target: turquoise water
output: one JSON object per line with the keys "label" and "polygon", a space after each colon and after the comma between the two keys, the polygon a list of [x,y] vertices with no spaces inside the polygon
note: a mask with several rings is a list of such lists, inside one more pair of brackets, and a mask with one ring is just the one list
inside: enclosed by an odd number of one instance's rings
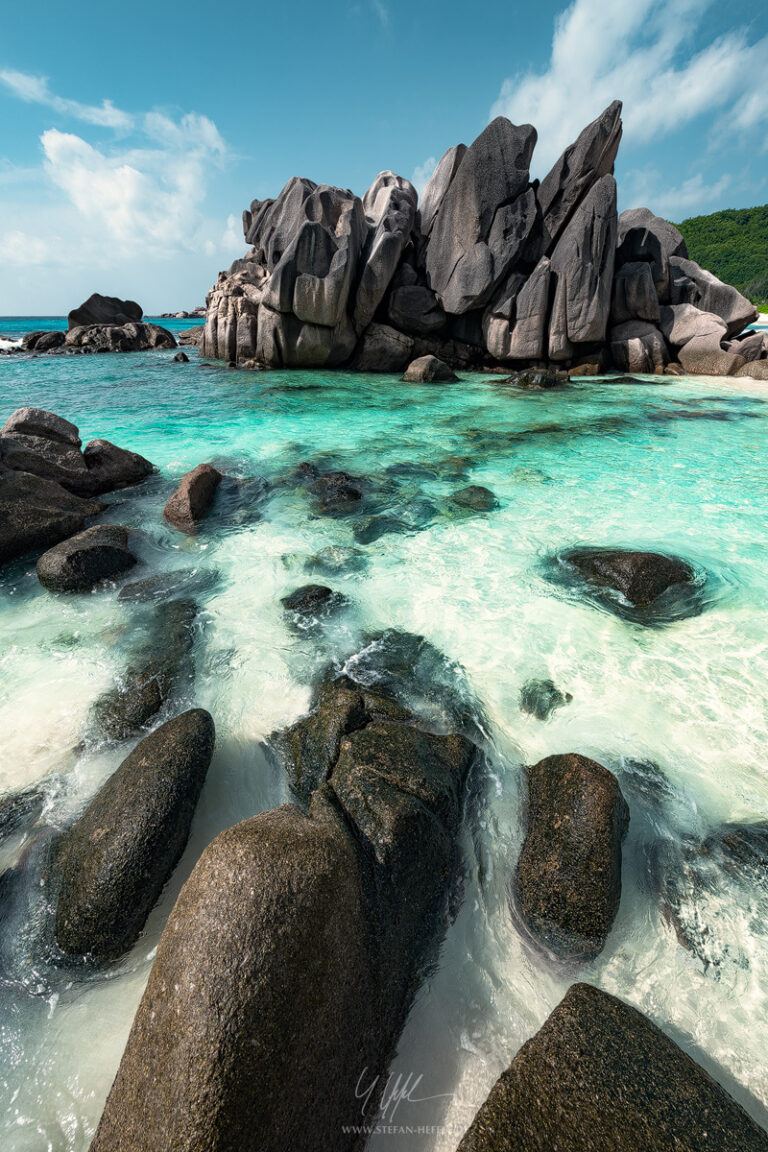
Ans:
{"label": "turquoise water", "polygon": [[[20,317],[0,317],[0,341],[8,340],[13,341],[22,337],[25,333],[38,330],[57,331],[66,331],[68,327],[67,316],[22,316]],[[146,320],[156,323],[175,333],[203,323],[203,320],[193,318],[184,320],[172,319],[162,319],[157,317],[145,316]]]}
{"label": "turquoise water", "polygon": [[[768,391],[763,383],[670,379],[627,385],[583,381],[556,393],[524,393],[478,373],[451,387],[408,386],[388,377],[316,372],[244,373],[149,353],[71,358],[4,357],[0,362],[0,415],[26,404],[50,408],[78,424],[83,438],[106,437],[153,459],[161,473],[140,489],[112,495],[104,518],[131,526],[146,574],[184,566],[218,573],[218,582],[200,595],[194,701],[213,711],[218,747],[182,862],[133,953],[106,974],[59,969],[45,957],[35,929],[43,913],[30,876],[32,920],[4,915],[0,977],[0,1083],[9,1105],[0,1117],[0,1146],[15,1152],[81,1152],[87,1147],[115,1071],[165,918],[204,844],[223,827],[285,800],[285,787],[261,752],[260,741],[307,709],[312,675],[327,656],[353,650],[366,631],[392,626],[423,634],[463,667],[489,722],[489,770],[462,838],[466,873],[461,911],[447,933],[438,968],[417,995],[393,1071],[424,1077],[416,1095],[440,1100],[400,1106],[398,1122],[434,1130],[373,1138],[372,1147],[451,1152],[495,1079],[576,978],[588,979],[636,1004],[714,1072],[763,1124],[768,1124],[768,883],[744,890],[727,877],[690,912],[710,926],[708,959],[681,947],[648,873],[649,845],[659,835],[674,847],[685,831],[703,835],[720,821],[765,819],[768,814],[766,487],[768,483]],[[77,598],[53,598],[38,586],[31,565],[19,563],[0,572],[0,792],[47,781],[46,821],[59,826],[76,813],[125,756],[126,747],[80,748],[91,703],[121,671],[140,610],[108,590]],[[590,755],[618,773],[632,806],[621,911],[603,955],[580,970],[563,970],[528,952],[509,915],[507,893],[521,839],[520,765],[566,750]],[[544,561],[553,551],[583,543],[671,550],[710,573],[707,611],[664,628],[634,626],[546,581]],[[315,459],[370,479],[372,507],[410,521],[414,530],[358,545],[349,520],[318,517],[306,492],[289,481],[299,461]],[[203,460],[217,461],[230,475],[253,480],[238,508],[228,506],[194,539],[175,534],[161,518],[176,477]],[[309,579],[307,560],[329,545],[360,550],[353,569],[320,579],[345,593],[351,606],[320,640],[288,630],[279,598]],[[551,678],[574,699],[544,723],[519,711],[520,688],[532,677]],[[668,800],[651,814],[631,785],[630,760],[655,763],[668,779]],[[500,507],[488,514],[459,513],[448,496],[471,482],[492,488]],[[26,839],[0,844],[0,863],[25,862]]]}

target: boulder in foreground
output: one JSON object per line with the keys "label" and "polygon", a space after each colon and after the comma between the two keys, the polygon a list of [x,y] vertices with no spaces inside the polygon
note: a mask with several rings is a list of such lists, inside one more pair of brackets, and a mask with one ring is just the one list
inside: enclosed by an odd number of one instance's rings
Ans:
{"label": "boulder in foreground", "polygon": [[30,552],[51,547],[83,529],[87,518],[97,515],[105,507],[100,501],[83,499],[68,492],[56,482],[27,473],[0,467],[0,563],[4,563]]}
{"label": "boulder in foreground", "polygon": [[104,961],[116,959],[133,945],[186,845],[193,815],[213,753],[215,733],[210,713],[195,708],[167,722],[139,743],[104,785],[75,825],[66,833],[56,849],[52,869],[52,882],[59,886],[55,926],[56,940],[63,951],[74,955],[87,954]]}
{"label": "boulder in foreground", "polygon": [[191,533],[195,531],[198,523],[209,512],[217,489],[222,479],[222,474],[210,464],[204,462],[182,477],[177,489],[167,502],[164,511],[164,517],[171,525],[184,532]]}
{"label": "boulder in foreground", "polygon": [[680,1152],[768,1152],[768,1137],[736,1102],[710,1076],[644,1015],[624,1002],[590,985],[574,984],[537,1034],[522,1047],[506,1072],[499,1078],[460,1144],[458,1152],[654,1152],[673,1149]]}
{"label": "boulder in foreground", "polygon": [[78,326],[93,325],[122,325],[132,322],[140,322],[143,317],[143,310],[137,303],[94,293],[81,305],[68,313],[68,326],[70,330]]}
{"label": "boulder in foreground", "polygon": [[428,383],[457,382],[458,378],[450,367],[434,356],[426,355],[411,362],[404,373],[403,380],[407,382]]}
{"label": "boulder in foreground", "polygon": [[663,623],[698,614],[702,611],[703,584],[692,565],[678,557],[661,553],[609,548],[593,548],[582,546],[562,552],[557,560],[557,571],[553,571],[553,580],[577,579],[581,593],[622,618],[648,625]]}
{"label": "boulder in foreground", "polygon": [[114,579],[136,564],[137,560],[128,547],[128,532],[120,525],[101,524],[91,527],[51,548],[40,557],[37,564],[37,572],[41,585],[52,592],[81,592],[89,590],[105,580]]}
{"label": "boulder in foreground", "polygon": [[603,948],[617,912],[621,894],[622,842],[629,824],[629,811],[615,776],[599,764],[578,754],[549,756],[527,769],[528,801],[527,831],[515,874],[515,908],[537,942],[563,959],[592,960]]}

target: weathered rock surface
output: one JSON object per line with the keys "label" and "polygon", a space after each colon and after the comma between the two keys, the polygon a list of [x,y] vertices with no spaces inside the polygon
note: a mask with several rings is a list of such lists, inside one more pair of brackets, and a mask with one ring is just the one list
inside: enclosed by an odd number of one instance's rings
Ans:
{"label": "weathered rock surface", "polygon": [[492,511],[497,505],[497,500],[494,493],[486,487],[478,485],[470,485],[451,494],[450,499],[452,503],[460,507],[480,512]]}
{"label": "weathered rock surface", "polygon": [[575,569],[588,583],[617,591],[635,608],[648,608],[670,588],[679,585],[693,585],[697,576],[690,564],[676,557],[657,553],[612,549],[576,548],[562,554],[563,561]]}
{"label": "weathered rock surface", "polygon": [[281,599],[282,606],[297,622],[309,623],[326,617],[345,602],[344,597],[326,586],[315,584],[308,584],[300,587]]}
{"label": "weathered rock surface", "polygon": [[615,100],[598,118],[585,128],[574,143],[569,146],[542,182],[536,194],[542,221],[542,255],[550,255],[575,209],[593,185],[604,176],[613,175],[614,164],[622,135],[621,102]]}
{"label": "weathered rock surface", "polygon": [[51,886],[57,893],[55,933],[60,948],[71,955],[88,954],[99,960],[115,960],[134,944],[186,844],[193,815],[214,750],[214,724],[209,712],[195,708],[171,720],[140,742],[105,784],[83,814],[57,845],[51,869]]}
{"label": "weathered rock surface", "polygon": [[561,691],[551,679],[531,679],[522,686],[520,697],[520,707],[522,712],[532,715],[539,720],[546,720],[558,708],[570,703],[573,698],[570,693]]}
{"label": "weathered rock surface", "polygon": [[599,764],[578,754],[550,756],[526,770],[528,793],[527,831],[515,874],[515,909],[536,940],[559,957],[584,961],[593,959],[603,948],[617,912],[621,894],[621,845],[629,824],[629,811],[615,776]]}
{"label": "weathered rock surface", "polygon": [[555,362],[573,358],[579,345],[605,342],[610,312],[617,232],[616,185],[612,176],[606,175],[594,185],[571,218],[551,256],[551,271],[555,281],[555,291],[549,330],[549,358]]}
{"label": "weathered rock surface", "polygon": [[0,564],[28,553],[49,548],[83,529],[86,520],[102,511],[104,506],[100,501],[79,498],[52,481],[29,473],[13,471],[0,465]]}
{"label": "weathered rock surface", "polygon": [[114,579],[135,565],[137,560],[128,547],[128,534],[126,529],[120,525],[102,524],[88,528],[46,551],[37,561],[37,576],[44,588],[54,592],[77,592],[88,591],[106,580]]}
{"label": "weathered rock surface", "polygon": [[486,128],[465,153],[442,199],[430,234],[426,257],[426,268],[430,287],[436,292],[447,312],[459,315],[484,304],[526,246],[536,221],[535,195],[529,188],[529,167],[536,140],[536,130],[530,125],[518,127],[499,116]]}
{"label": "weathered rock surface", "polygon": [[62,331],[35,331],[24,335],[22,342],[23,351],[48,352],[61,348],[65,343],[66,333]]}
{"label": "weathered rock surface", "polygon": [[[228,829],[209,845],[181,893],[159,945],[157,957],[93,1145],[93,1152],[132,1152],[157,1146],[203,1152],[216,1147],[260,1150],[333,1148],[348,1152],[360,1146],[360,1135],[349,1127],[370,1120],[377,1107],[387,1065],[426,962],[443,930],[464,784],[475,749],[462,735],[431,733],[381,688],[343,679],[322,688],[315,699],[316,724],[293,725],[281,743],[285,754],[302,763],[292,778],[305,799],[316,783],[306,813],[289,804]],[[365,1101],[355,1092],[361,1077],[379,1085]]]}
{"label": "weathered rock surface", "polygon": [[113,297],[109,297],[94,293],[78,308],[71,310],[68,316],[68,327],[71,331],[75,327],[92,325],[121,326],[129,323],[142,321],[143,311],[137,303]]}
{"label": "weathered rock surface", "polygon": [[[432,354],[453,368],[480,367],[501,361],[539,368],[550,362],[592,375],[612,370],[658,373],[674,357],[659,330],[660,308],[688,303],[722,317],[730,340],[753,318],[754,310],[745,299],[688,260],[684,239],[675,227],[642,207],[617,215],[613,170],[622,131],[620,102],[614,102],[569,146],[540,185],[528,178],[537,133],[529,124],[519,128],[500,116],[468,147],[459,144],[442,155],[417,207],[414,186],[393,172],[382,172],[362,198],[303,179],[291,180],[276,199],[253,203],[244,214],[244,233],[251,250],[222,274],[207,299],[206,327],[200,342],[201,354],[253,369],[266,366],[333,367],[348,365],[359,371],[399,372],[413,359]],[[739,349],[690,347],[680,371],[737,373]]]}
{"label": "weathered rock surface", "polygon": [[573,985],[537,1034],[522,1047],[506,1072],[499,1078],[460,1144],[458,1152],[529,1152],[556,1149],[560,1152],[621,1152],[630,1147],[637,1152],[653,1152],[673,1148],[682,1152],[734,1152],[767,1152],[768,1137],[718,1084],[654,1024],[634,1008],[598,989],[582,983]]}
{"label": "weathered rock surface", "polygon": [[418,383],[434,383],[457,382],[458,378],[450,367],[435,357],[428,354],[413,361],[408,366],[403,377],[403,381]]}
{"label": "weathered rock surface", "polygon": [[199,521],[203,519],[209,511],[222,478],[222,473],[208,463],[203,463],[182,477],[177,489],[167,502],[164,509],[164,517],[173,526],[184,532],[191,533],[196,531]]}
{"label": "weathered rock surface", "polygon": [[149,637],[137,647],[124,673],[114,687],[97,699],[92,710],[92,721],[98,735],[113,740],[123,740],[138,734],[160,710],[176,689],[193,684],[194,668],[191,658],[194,635],[193,630],[197,609],[193,600],[175,600],[155,606]]}
{"label": "weathered rock surface", "polygon": [[0,431],[0,461],[8,468],[29,473],[55,482],[76,495],[91,496],[138,484],[154,470],[153,465],[141,456],[118,447],[106,440],[93,440],[82,450],[77,427],[55,414],[40,409],[22,408],[14,412]]}

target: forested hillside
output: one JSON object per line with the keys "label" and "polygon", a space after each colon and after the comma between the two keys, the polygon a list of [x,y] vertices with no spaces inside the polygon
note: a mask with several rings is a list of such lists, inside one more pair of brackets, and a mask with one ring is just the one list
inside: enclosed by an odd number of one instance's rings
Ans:
{"label": "forested hillside", "polygon": [[759,305],[768,303],[768,205],[737,210],[725,210],[705,216],[690,218],[677,225],[686,240],[690,257],[721,279],[737,288]]}

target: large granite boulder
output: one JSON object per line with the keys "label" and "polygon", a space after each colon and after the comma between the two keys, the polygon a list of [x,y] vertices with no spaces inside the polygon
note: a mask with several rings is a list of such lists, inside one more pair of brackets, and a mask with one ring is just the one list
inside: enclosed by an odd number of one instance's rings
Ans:
{"label": "large granite boulder", "polygon": [[177,488],[165,505],[164,514],[166,521],[178,529],[187,533],[195,532],[199,523],[208,513],[222,479],[221,472],[208,463],[202,463],[183,476]]}
{"label": "large granite boulder", "polygon": [[446,314],[435,293],[425,286],[417,284],[399,286],[390,293],[388,304],[388,318],[396,330],[418,336],[429,335],[444,328],[446,323]]}
{"label": "large granite boulder", "polygon": [[611,304],[617,228],[616,185],[613,176],[605,175],[597,181],[576,210],[551,255],[551,271],[555,284],[549,331],[549,358],[555,362],[570,359],[577,354],[579,344],[604,343],[606,336]]}
{"label": "large granite boulder", "polygon": [[714,313],[726,323],[726,333],[729,338],[737,335],[758,318],[758,309],[734,288],[720,281],[711,273],[703,269],[693,261],[672,255],[670,262],[672,279],[671,304],[692,304],[703,312]]}
{"label": "large granite boulder", "polygon": [[96,500],[79,498],[67,491],[56,482],[29,473],[10,470],[0,465],[0,564],[10,561],[27,553],[49,548],[83,529],[87,519],[103,511],[104,505]]}
{"label": "large granite boulder", "polygon": [[575,142],[568,147],[542,182],[536,193],[541,219],[541,255],[550,255],[575,209],[597,181],[608,175],[613,175],[615,161],[622,134],[621,101],[614,101],[601,115],[583,130]]}
{"label": "large granite boulder", "polygon": [[[297,790],[309,804],[307,812],[288,804],[226,830],[207,848],[182,891],[159,944],[157,956],[92,1147],[93,1152],[134,1152],[151,1147],[183,1148],[190,1152],[229,1148],[266,1152],[328,1148],[351,1152],[362,1144],[358,1128],[375,1114],[390,1059],[417,985],[443,930],[465,781],[476,750],[462,735],[433,733],[379,684],[371,690],[369,665],[365,679],[327,685],[315,699],[316,725],[295,726],[278,741]],[[353,676],[371,661],[374,645],[368,645]],[[410,675],[418,665],[411,645]],[[361,1080],[374,1089],[360,1097]]]}
{"label": "large granite boulder", "polygon": [[467,151],[466,145],[460,144],[448,149],[440,159],[422,194],[419,206],[420,230],[424,237],[430,237],[435,219],[449,187]]}
{"label": "large granite boulder", "polygon": [[688,302],[663,307],[661,311],[661,326],[670,344],[676,348],[679,362],[686,371],[695,374],[734,375],[745,363],[745,358],[736,351],[723,347],[728,331],[726,322],[719,315],[703,311]]}
{"label": "large granite boulder", "polygon": [[402,333],[390,326],[374,323],[368,327],[356,351],[353,366],[357,370],[363,372],[373,372],[396,373],[402,371],[413,357],[414,341],[412,337]]}
{"label": "large granite boulder", "polygon": [[629,824],[629,811],[615,776],[599,764],[578,754],[550,756],[526,770],[528,797],[526,836],[516,868],[514,892],[516,910],[536,941],[558,957],[583,961],[594,959],[603,948],[617,913],[621,894],[622,843]]}
{"label": "large granite boulder", "polygon": [[430,287],[435,291],[447,313],[460,314],[484,305],[526,246],[535,226],[537,213],[535,195],[529,187],[530,161],[536,141],[536,131],[530,124],[518,128],[500,116],[488,126],[467,150],[443,197],[433,224],[426,253],[426,269]]}
{"label": "large granite boulder", "polygon": [[62,950],[73,955],[88,954],[101,961],[115,960],[132,946],[185,848],[195,807],[214,751],[214,724],[209,712],[195,708],[169,721],[139,743],[92,800],[87,809],[56,847],[49,880],[56,897],[55,936]]}
{"label": "large granite boulder", "polygon": [[621,371],[636,374],[662,374],[671,357],[664,336],[657,326],[644,320],[630,320],[613,326],[609,333],[609,342],[612,364]]}
{"label": "large granite boulder", "polygon": [[528,278],[519,273],[512,273],[502,288],[495,302],[488,307],[483,317],[483,331],[487,350],[497,360],[540,360],[547,353],[547,331],[550,301],[551,263],[545,255],[538,263]]}
{"label": "large granite boulder", "polygon": [[658,326],[660,321],[660,307],[651,265],[645,262],[631,262],[622,265],[616,272],[613,284],[613,294],[611,310],[611,325],[618,325],[635,320],[645,321]]}
{"label": "large granite boulder", "polygon": [[672,276],[670,260],[672,256],[687,256],[687,251],[683,237],[673,225],[644,208],[626,210],[619,218],[617,239],[618,245],[616,261],[618,269],[627,264],[648,263],[652,276],[659,302],[670,303],[672,291]]}
{"label": "large granite boulder", "polygon": [[356,290],[353,322],[358,332],[363,332],[372,320],[382,301],[411,236],[417,212],[418,194],[410,182],[390,171],[386,171],[379,174],[363,198],[363,207],[368,225],[368,234],[362,254],[362,265]]}
{"label": "large granite boulder", "polygon": [[153,465],[141,456],[118,447],[106,440],[90,441],[83,451],[77,427],[55,414],[36,408],[21,408],[14,412],[0,431],[0,462],[9,468],[26,472],[56,482],[72,493],[83,496],[97,495],[137,484],[154,471]]}
{"label": "large granite boulder", "polygon": [[648,625],[667,622],[701,613],[704,582],[690,563],[678,557],[660,553],[613,548],[581,546],[562,551],[552,574],[554,579],[576,579],[581,593],[602,607],[625,619]]}
{"label": "large granite boulder", "polygon": [[102,295],[95,293],[86,301],[68,314],[68,326],[70,330],[80,326],[96,325],[113,326],[122,326],[129,323],[143,321],[143,312],[140,306],[135,302]]}
{"label": "large granite boulder", "polygon": [[456,382],[458,378],[450,367],[434,356],[428,355],[416,359],[409,364],[403,376],[403,381],[418,383],[439,383]]}
{"label": "large granite boulder", "polygon": [[630,1148],[638,1152],[674,1149],[679,1152],[768,1152],[768,1137],[722,1087],[643,1014],[622,1001],[590,985],[575,983],[536,1035],[524,1045],[494,1086],[459,1146],[459,1152],[615,1152]]}
{"label": "large granite boulder", "polygon": [[[67,333],[63,347],[67,350],[76,350],[82,352],[132,352],[153,349],[173,349],[177,347],[176,340],[170,331],[160,326],[145,322],[131,322],[122,325],[106,324],[93,324],[71,327]],[[39,342],[34,350],[40,351]]]}
{"label": "large granite boulder", "polygon": [[138,562],[128,546],[128,532],[123,526],[111,524],[99,524],[91,527],[52,547],[41,556],[37,563],[37,575],[42,586],[53,592],[81,592],[88,591],[107,580],[114,580]]}

